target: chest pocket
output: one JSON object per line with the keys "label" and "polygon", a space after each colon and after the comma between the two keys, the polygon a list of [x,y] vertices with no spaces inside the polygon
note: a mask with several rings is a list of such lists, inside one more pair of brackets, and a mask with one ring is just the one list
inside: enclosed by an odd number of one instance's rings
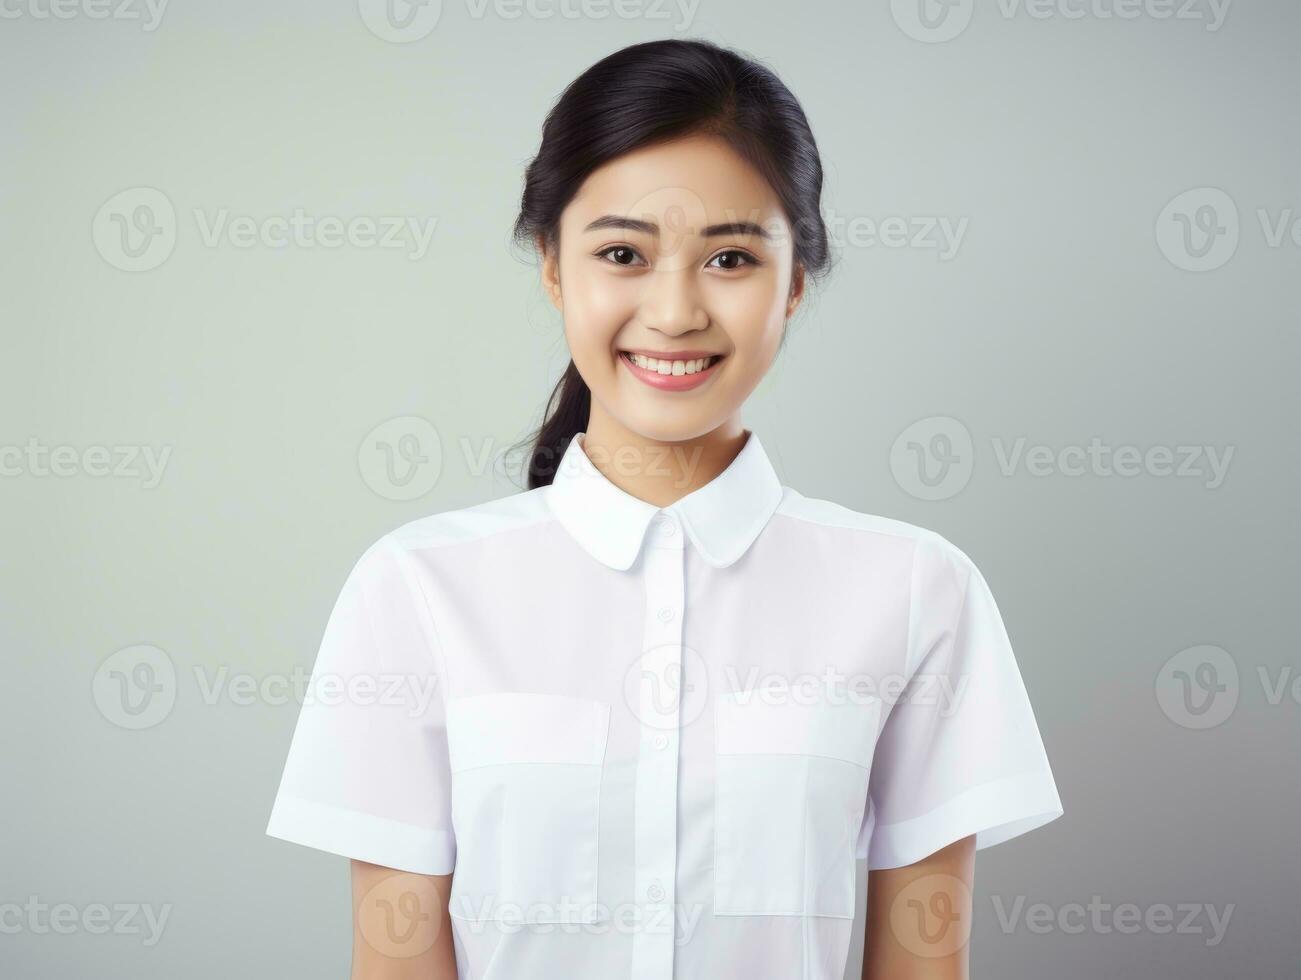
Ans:
{"label": "chest pocket", "polygon": [[611,706],[589,699],[520,692],[504,692],[448,700],[447,728],[452,785],[452,820],[458,844],[449,913],[456,918],[521,922],[594,922],[605,917],[597,902],[597,857],[600,793]]}
{"label": "chest pocket", "polygon": [[853,918],[855,909],[855,846],[867,800],[868,784],[882,702],[857,698],[842,702],[798,703],[788,688],[767,694],[755,691],[720,695],[715,702],[715,767],[714,913],[724,915],[802,915]]}

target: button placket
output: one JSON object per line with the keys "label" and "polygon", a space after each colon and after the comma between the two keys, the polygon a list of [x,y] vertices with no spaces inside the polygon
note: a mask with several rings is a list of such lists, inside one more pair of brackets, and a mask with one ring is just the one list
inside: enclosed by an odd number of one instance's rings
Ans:
{"label": "button placket", "polygon": [[669,980],[673,973],[675,917],[673,911],[677,848],[677,796],[679,731],[682,693],[681,612],[685,593],[683,534],[675,516],[666,513],[655,517],[644,563],[646,611],[644,623],[640,699],[641,736],[636,778],[634,895],[641,911],[633,941],[632,980]]}

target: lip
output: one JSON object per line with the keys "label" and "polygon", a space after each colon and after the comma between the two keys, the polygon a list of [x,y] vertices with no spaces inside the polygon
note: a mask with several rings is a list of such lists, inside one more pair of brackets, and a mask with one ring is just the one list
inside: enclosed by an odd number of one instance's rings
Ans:
{"label": "lip", "polygon": [[[659,352],[642,349],[631,349],[618,351],[618,359],[635,377],[652,387],[665,391],[686,391],[700,386],[710,379],[725,359],[725,355],[720,355],[716,352],[703,350],[690,350],[667,352]],[[627,353],[635,353],[658,359],[671,360],[688,360],[705,357],[718,356],[718,360],[708,368],[691,375],[666,375],[639,367],[628,358]]]}
{"label": "lip", "polygon": [[631,348],[624,351],[658,359],[677,360],[688,360],[719,355],[720,352],[700,349],[691,349],[676,351],[657,351],[649,349]]}

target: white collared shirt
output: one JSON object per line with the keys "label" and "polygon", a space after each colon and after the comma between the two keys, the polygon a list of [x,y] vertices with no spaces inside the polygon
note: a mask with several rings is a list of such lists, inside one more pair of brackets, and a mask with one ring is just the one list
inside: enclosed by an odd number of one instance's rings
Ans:
{"label": "white collared shirt", "polygon": [[270,835],[406,872],[453,876],[450,911],[461,980],[718,980],[759,977],[841,980],[850,944],[855,908],[856,855],[874,869],[908,865],[969,834],[986,848],[1049,822],[1064,811],[999,610],[983,577],[967,556],[937,533],[806,496],[782,485],[754,431],[722,474],[663,509],[620,490],[592,464],[578,435],[568,446],[551,485],[414,521],[382,537],[356,562],[329,620],[268,826]]}

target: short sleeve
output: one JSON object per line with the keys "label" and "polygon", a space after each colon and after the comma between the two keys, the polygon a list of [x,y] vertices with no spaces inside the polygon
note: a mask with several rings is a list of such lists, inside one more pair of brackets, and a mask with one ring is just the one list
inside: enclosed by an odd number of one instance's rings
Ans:
{"label": "short sleeve", "polygon": [[411,556],[387,536],[368,549],[352,569],[330,615],[300,711],[266,831],[270,836],[386,867],[434,876],[452,873],[456,854],[450,811],[450,775],[445,722],[445,673],[429,608],[411,567]]}
{"label": "short sleeve", "polygon": [[869,870],[909,865],[958,840],[975,834],[977,850],[992,846],[1046,824],[1064,812],[1035,717],[1002,618],[985,578],[965,554],[938,535],[929,535],[918,542],[913,565],[906,685],[890,708],[879,738],[870,775],[868,808],[858,842],[858,856],[867,858]]}

